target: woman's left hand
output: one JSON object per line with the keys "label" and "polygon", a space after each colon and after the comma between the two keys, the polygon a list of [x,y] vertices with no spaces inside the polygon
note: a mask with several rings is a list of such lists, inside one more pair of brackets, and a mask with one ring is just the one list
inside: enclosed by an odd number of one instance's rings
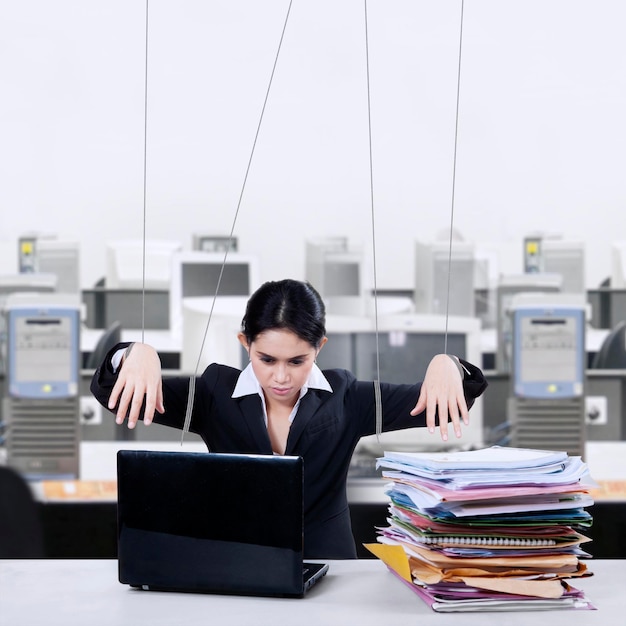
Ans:
{"label": "woman's left hand", "polygon": [[411,412],[414,416],[426,410],[426,425],[431,433],[435,431],[436,413],[439,418],[439,426],[442,439],[447,442],[448,436],[448,419],[450,419],[456,436],[461,437],[461,418],[465,425],[469,425],[469,415],[466,401],[464,396],[463,381],[456,358],[446,354],[440,354],[433,357],[428,366],[417,403]]}

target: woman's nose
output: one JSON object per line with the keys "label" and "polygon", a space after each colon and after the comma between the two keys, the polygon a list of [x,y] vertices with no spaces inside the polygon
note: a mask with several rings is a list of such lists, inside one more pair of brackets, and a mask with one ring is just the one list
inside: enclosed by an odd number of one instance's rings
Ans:
{"label": "woman's nose", "polygon": [[278,364],[275,369],[274,376],[277,382],[284,382],[288,377],[288,373],[287,369],[285,365]]}

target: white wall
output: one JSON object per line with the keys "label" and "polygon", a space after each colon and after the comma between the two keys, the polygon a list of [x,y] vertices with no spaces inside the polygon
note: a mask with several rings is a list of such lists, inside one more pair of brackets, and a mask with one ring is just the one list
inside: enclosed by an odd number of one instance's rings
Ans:
{"label": "white wall", "polygon": [[[465,0],[454,224],[468,241],[491,242],[502,254],[502,271],[521,271],[523,235],[540,230],[587,242],[587,285],[595,286],[610,273],[608,246],[613,239],[626,239],[626,40],[622,35],[626,6],[621,0]],[[81,238],[84,287],[104,274],[104,241],[109,238],[142,237],[143,223],[145,1],[134,0],[33,0],[2,3],[0,26],[0,222],[0,273],[16,259],[16,239],[25,231],[55,232],[61,238]],[[355,242],[372,247],[363,2],[355,0],[295,0],[235,229],[242,251],[261,256],[262,279],[304,275],[304,242],[307,237],[346,234]],[[147,117],[146,236],[178,239],[189,248],[193,231],[230,232],[289,0],[150,0],[149,5]],[[431,239],[450,226],[459,32],[460,0],[369,0],[369,29],[377,272],[379,286],[405,288],[413,285],[413,241]]]}

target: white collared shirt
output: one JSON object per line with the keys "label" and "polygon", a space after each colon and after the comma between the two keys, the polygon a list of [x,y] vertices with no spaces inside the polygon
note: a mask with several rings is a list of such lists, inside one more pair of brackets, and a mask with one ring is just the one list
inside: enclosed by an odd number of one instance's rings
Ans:
{"label": "white collared shirt", "polygon": [[[255,375],[251,363],[239,375],[232,397],[236,398],[248,395],[258,394],[261,398],[263,408],[264,418],[266,426],[268,422],[265,399],[261,385]],[[299,397],[289,416],[289,421],[291,424],[298,410],[301,398],[307,393],[308,389],[312,388],[332,392],[332,389],[329,383],[318,366],[314,363],[311,371],[307,380],[300,390]]]}

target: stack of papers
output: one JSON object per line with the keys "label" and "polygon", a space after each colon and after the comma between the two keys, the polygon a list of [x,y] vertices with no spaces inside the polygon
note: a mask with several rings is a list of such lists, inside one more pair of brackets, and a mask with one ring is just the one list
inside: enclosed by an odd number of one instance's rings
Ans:
{"label": "stack of papers", "polygon": [[564,452],[495,447],[480,450],[446,453],[417,453],[387,452],[377,461],[387,482],[386,494],[390,497],[388,527],[378,528],[378,543],[366,546],[436,611],[546,610],[551,608],[594,609],[582,592],[569,584],[568,579],[591,575],[583,561],[591,556],[582,547],[589,540],[583,533],[592,523],[592,516],[584,509],[594,503],[589,491],[595,486],[583,461]]}

